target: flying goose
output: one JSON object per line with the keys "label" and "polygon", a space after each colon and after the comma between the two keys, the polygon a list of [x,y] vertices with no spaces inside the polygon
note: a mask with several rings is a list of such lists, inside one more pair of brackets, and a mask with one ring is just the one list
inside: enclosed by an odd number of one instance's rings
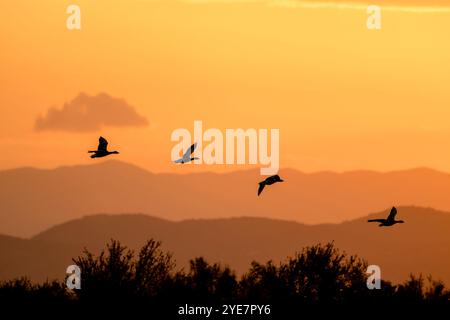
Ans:
{"label": "flying goose", "polygon": [[278,182],[282,182],[285,181],[281,179],[279,175],[274,175],[265,179],[264,181],[260,182],[259,181],[258,196],[259,196],[263,190],[266,185],[271,185]]}
{"label": "flying goose", "polygon": [[387,226],[391,226],[398,223],[404,223],[404,221],[402,220],[395,220],[395,217],[397,213],[397,210],[394,206],[391,210],[389,215],[387,219],[371,219],[367,221],[370,222],[377,222],[381,223],[379,225],[380,227]]}
{"label": "flying goose", "polygon": [[192,153],[193,153],[197,146],[197,143],[195,143],[191,145],[191,146],[185,153],[182,158],[181,158],[173,162],[176,163],[180,163],[182,164],[187,163],[194,160],[198,160],[200,158],[196,157],[191,157]]}
{"label": "flying goose", "polygon": [[107,149],[108,143],[106,139],[101,136],[100,135],[98,149],[94,151],[91,150],[87,152],[89,153],[93,153],[95,154],[91,155],[91,158],[98,158],[107,156],[111,154],[119,154],[119,152],[117,151],[108,151]]}

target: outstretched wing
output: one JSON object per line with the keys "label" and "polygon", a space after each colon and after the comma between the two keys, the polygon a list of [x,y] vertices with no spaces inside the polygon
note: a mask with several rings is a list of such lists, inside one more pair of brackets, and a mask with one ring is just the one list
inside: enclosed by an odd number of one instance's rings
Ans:
{"label": "outstretched wing", "polygon": [[389,217],[388,215],[388,220],[394,220],[397,213],[397,209],[394,207],[393,207],[390,212]]}
{"label": "outstretched wing", "polygon": [[191,157],[189,156],[193,153],[197,146],[197,143],[193,143],[195,144],[192,144],[190,148],[187,150],[183,156],[183,158]]}
{"label": "outstretched wing", "polygon": [[367,221],[370,222],[380,222],[381,223],[387,221],[384,219],[371,219]]}
{"label": "outstretched wing", "polygon": [[99,140],[98,151],[107,151],[107,147],[108,143],[106,139],[102,137],[100,137]]}
{"label": "outstretched wing", "polygon": [[263,190],[265,186],[265,183],[264,182],[260,182],[259,185],[258,192],[258,196],[260,195]]}

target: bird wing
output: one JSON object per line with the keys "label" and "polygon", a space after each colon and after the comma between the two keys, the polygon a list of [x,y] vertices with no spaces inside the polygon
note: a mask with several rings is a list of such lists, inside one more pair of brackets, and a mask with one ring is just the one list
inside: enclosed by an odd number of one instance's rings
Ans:
{"label": "bird wing", "polygon": [[380,222],[381,223],[387,221],[384,219],[371,219],[367,221],[370,222]]}
{"label": "bird wing", "polygon": [[197,143],[193,143],[195,144],[192,144],[190,148],[187,150],[183,156],[183,158],[191,157],[189,156],[193,153],[197,146]]}
{"label": "bird wing", "polygon": [[394,206],[391,210],[389,215],[387,219],[390,220],[394,220],[397,213],[397,210]]}
{"label": "bird wing", "polygon": [[100,137],[99,140],[98,151],[107,151],[107,147],[108,143],[106,139],[102,137]]}
{"label": "bird wing", "polygon": [[264,182],[260,182],[259,185],[258,192],[258,196],[260,195],[263,190],[265,186],[265,183]]}

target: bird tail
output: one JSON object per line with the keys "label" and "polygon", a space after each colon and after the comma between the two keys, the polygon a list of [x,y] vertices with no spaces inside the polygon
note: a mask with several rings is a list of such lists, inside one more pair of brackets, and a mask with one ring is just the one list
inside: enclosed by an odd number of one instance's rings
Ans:
{"label": "bird tail", "polygon": [[89,150],[88,153],[96,153],[96,151]]}

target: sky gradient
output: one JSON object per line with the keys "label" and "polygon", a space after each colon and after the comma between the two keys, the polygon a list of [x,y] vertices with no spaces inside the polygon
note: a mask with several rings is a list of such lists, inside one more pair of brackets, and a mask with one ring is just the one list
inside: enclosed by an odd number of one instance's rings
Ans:
{"label": "sky gradient", "polygon": [[[155,172],[210,171],[236,170],[244,167],[202,166],[176,167],[170,161],[170,152],[175,143],[170,140],[172,130],[182,127],[193,131],[193,120],[202,120],[205,128],[280,128],[280,165],[305,171],[370,169],[383,171],[425,166],[450,172],[450,92],[447,87],[450,82],[450,11],[427,12],[424,4],[430,3],[444,9],[450,6],[449,1],[393,1],[388,4],[403,7],[415,7],[417,11],[383,10],[381,31],[371,31],[366,28],[366,11],[360,8],[325,7],[317,8],[274,6],[262,1],[210,1],[206,3],[167,1],[43,1],[38,2],[18,0],[0,3],[0,106],[0,169],[24,166],[51,167],[92,162],[86,152],[96,146],[99,134],[108,138],[112,149],[121,151],[119,160],[136,164]],[[37,119],[45,117],[51,108],[62,109],[82,94],[92,97],[102,94],[131,108],[131,113],[111,113],[111,120],[87,130],[65,130],[54,126],[47,130],[36,130]],[[69,31],[66,27],[66,8],[73,2],[81,7],[82,30]],[[75,128],[85,128],[81,119]],[[388,1],[377,1],[381,6]]]}

